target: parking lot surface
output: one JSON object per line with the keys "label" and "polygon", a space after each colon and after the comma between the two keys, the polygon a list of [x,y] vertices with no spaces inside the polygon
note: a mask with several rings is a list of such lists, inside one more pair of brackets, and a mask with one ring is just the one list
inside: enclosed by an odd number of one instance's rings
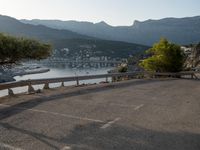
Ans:
{"label": "parking lot surface", "polygon": [[200,81],[179,79],[150,79],[148,80],[139,80],[125,81],[117,83],[104,84],[78,87],[64,87],[56,89],[44,90],[42,93],[33,95],[18,95],[14,97],[6,97],[0,99],[0,149],[11,150],[89,150],[200,150]]}

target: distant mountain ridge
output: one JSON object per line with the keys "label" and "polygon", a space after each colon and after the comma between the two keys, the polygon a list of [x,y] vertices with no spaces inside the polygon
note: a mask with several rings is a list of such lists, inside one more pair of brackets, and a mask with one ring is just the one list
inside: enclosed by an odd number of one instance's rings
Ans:
{"label": "distant mountain ridge", "polygon": [[37,20],[39,19],[31,20],[21,20],[21,22],[29,24],[40,25],[44,25],[52,28],[59,29],[63,29],[70,30],[74,32],[103,39],[121,41],[136,43],[147,45],[151,45],[157,41],[162,37],[168,38],[169,40],[178,44],[185,44],[196,43],[200,41],[200,16],[194,16],[196,17],[176,18],[166,18],[158,20],[151,20],[151,19],[141,22],[136,20],[132,26],[116,26],[116,27],[108,25],[107,23],[103,21],[99,23],[84,22],[72,21],[50,20]]}
{"label": "distant mountain ridge", "polygon": [[67,30],[58,29],[54,29],[47,27],[43,25],[35,25],[25,24],[14,18],[6,16],[0,15],[0,31],[6,33],[11,34],[17,36],[23,36],[32,38],[36,38],[38,39],[47,41],[50,40],[50,41],[54,39],[63,39],[80,38],[85,38],[89,39],[91,37],[83,35]]}
{"label": "distant mountain ridge", "polygon": [[11,17],[0,15],[0,32],[1,32],[12,35],[21,37],[25,37],[38,39],[47,42],[52,43],[54,48],[59,50],[64,48],[68,48],[70,51],[70,55],[72,56],[76,54],[78,56],[80,52],[90,52],[91,56],[105,56],[119,58],[125,58],[137,52],[143,51],[149,48],[150,47],[142,45],[124,42],[114,41],[104,40],[85,35],[80,34],[72,31],[61,29],[55,29],[42,25],[37,25],[27,24],[23,23],[16,19]]}

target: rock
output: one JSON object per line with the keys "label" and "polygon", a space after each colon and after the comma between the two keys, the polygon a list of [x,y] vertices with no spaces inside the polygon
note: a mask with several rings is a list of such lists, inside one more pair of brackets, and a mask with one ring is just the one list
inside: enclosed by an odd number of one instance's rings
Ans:
{"label": "rock", "polygon": [[40,89],[36,90],[36,93],[42,93],[42,91],[43,90]]}
{"label": "rock", "polygon": [[8,89],[8,95],[10,96],[14,96],[14,92],[10,89]]}
{"label": "rock", "polygon": [[1,74],[0,77],[0,83],[11,82],[16,80],[11,76],[3,74]]}

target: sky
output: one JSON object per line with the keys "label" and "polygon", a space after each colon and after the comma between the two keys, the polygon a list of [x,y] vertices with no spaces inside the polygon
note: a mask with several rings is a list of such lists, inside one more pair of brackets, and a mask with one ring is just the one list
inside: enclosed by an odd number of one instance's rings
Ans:
{"label": "sky", "polygon": [[132,25],[134,20],[143,21],[149,19],[159,19],[169,17],[179,17],[177,18],[185,17],[196,16],[200,15],[200,0],[0,0],[0,14],[9,16],[14,17],[18,19],[52,19],[69,20],[88,21],[96,23],[97,22],[104,21],[111,25],[115,26],[122,25]]}

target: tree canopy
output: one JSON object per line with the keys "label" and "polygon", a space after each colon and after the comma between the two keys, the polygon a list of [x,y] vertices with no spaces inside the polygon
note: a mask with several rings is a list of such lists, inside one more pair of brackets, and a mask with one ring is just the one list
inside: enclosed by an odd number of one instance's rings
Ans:
{"label": "tree canopy", "polygon": [[182,70],[183,69],[184,59],[184,55],[180,47],[180,46],[177,45],[169,42],[168,40],[163,38],[159,42],[154,44],[154,46],[150,49],[146,51],[149,55],[150,53],[150,57],[141,61],[140,66],[144,68],[145,70],[159,72],[178,72]]}
{"label": "tree canopy", "polygon": [[22,59],[43,59],[48,57],[49,56],[50,56],[52,50],[51,45],[39,42],[40,41],[30,39],[20,38],[15,37],[7,35],[0,33],[0,64],[11,63],[16,63],[14,62],[19,61]]}

